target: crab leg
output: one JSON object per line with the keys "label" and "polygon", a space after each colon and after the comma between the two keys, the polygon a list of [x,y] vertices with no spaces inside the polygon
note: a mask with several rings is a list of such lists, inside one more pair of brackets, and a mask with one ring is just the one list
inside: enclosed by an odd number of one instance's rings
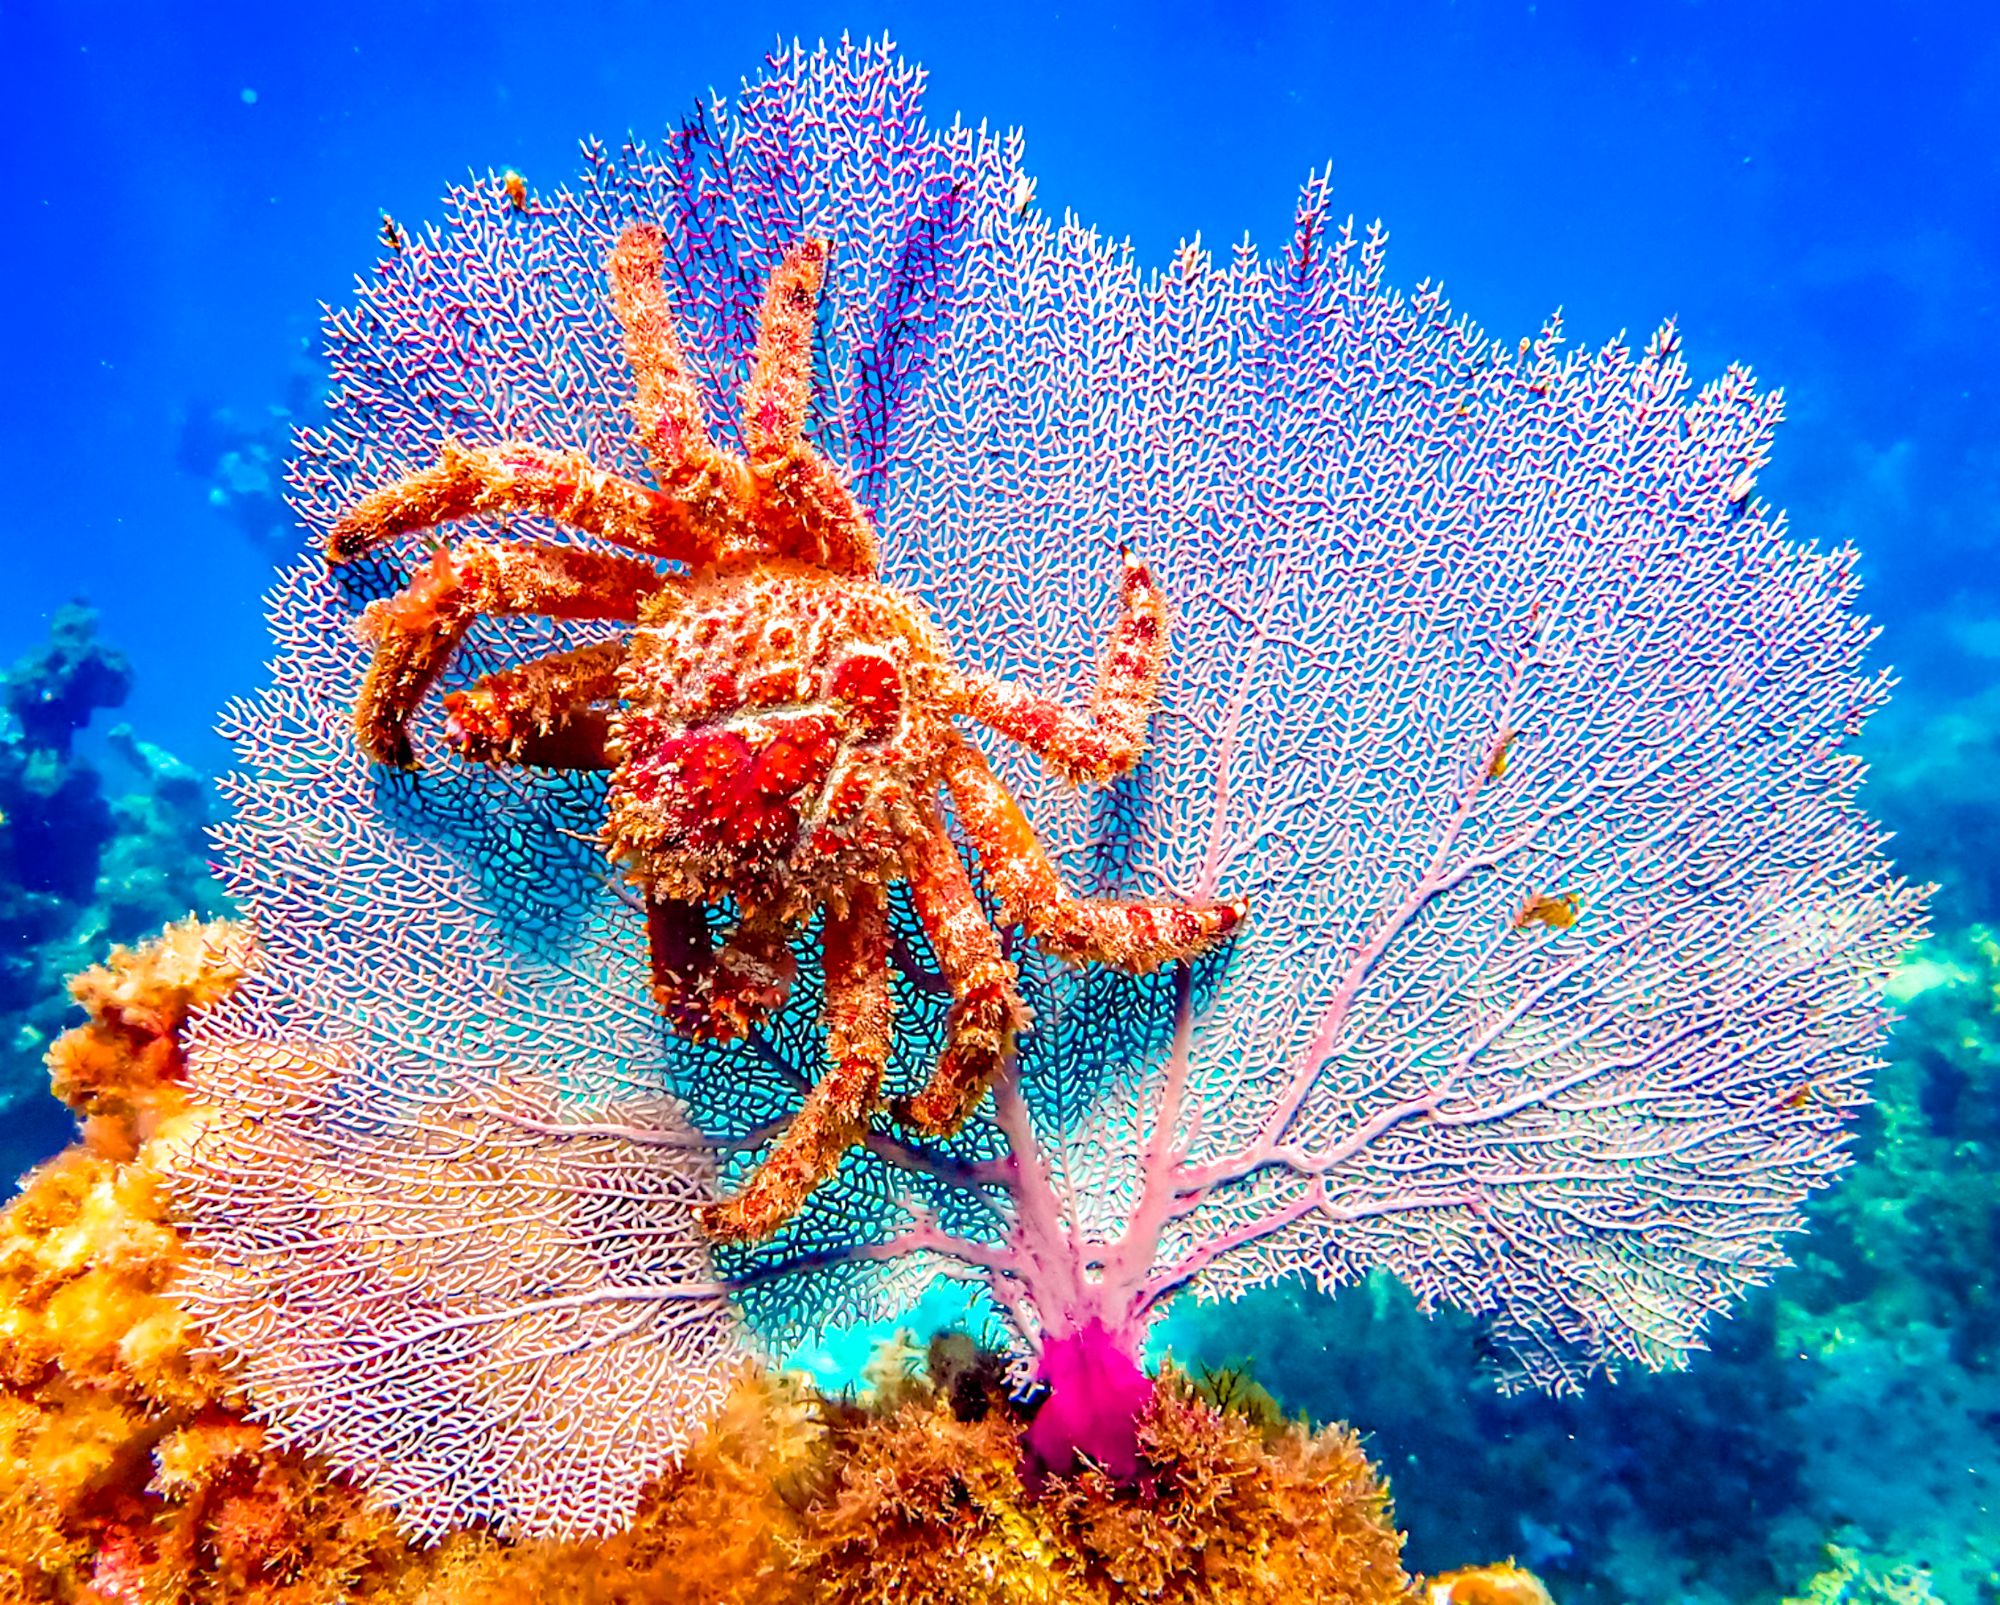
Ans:
{"label": "crab leg", "polygon": [[467,542],[454,549],[440,549],[427,566],[396,596],[369,604],[358,623],[359,634],[375,642],[375,652],[355,705],[354,722],[363,749],[376,761],[407,769],[416,767],[407,732],[408,719],[480,615],[537,614],[561,618],[635,620],[642,600],[667,584],[669,579],[644,560],[584,548],[528,543]]}
{"label": "crab leg", "polygon": [[1015,987],[1016,969],[1006,958],[933,803],[925,801],[926,827],[905,846],[905,868],[915,908],[955,1000],[947,1018],[948,1043],[927,1085],[897,1108],[898,1118],[927,1135],[948,1135],[962,1126],[1004,1064],[1029,1017]]}
{"label": "crab leg", "polygon": [[795,546],[778,554],[812,562],[838,573],[872,575],[877,566],[874,530],[831,464],[802,437],[812,392],[812,338],[818,300],[824,281],[829,249],[823,240],[809,239],[793,247],[773,274],[766,291],[752,372],[743,392],[746,443],[758,501],[787,515],[784,522],[799,529]]}
{"label": "crab leg", "polygon": [[1141,756],[1166,657],[1168,635],[1165,599],[1143,561],[1125,552],[1118,605],[1106,656],[1088,714],[1080,717],[1058,703],[1013,684],[975,673],[963,675],[959,712],[1030,748],[1075,782],[1101,784],[1132,767]]}
{"label": "crab leg", "polygon": [[752,463],[776,461],[800,441],[812,394],[812,341],[819,294],[823,284],[828,248],[823,240],[807,239],[789,251],[767,284],[751,373],[742,394],[746,439]]}
{"label": "crab leg", "polygon": [[595,468],[581,453],[556,452],[517,441],[494,447],[471,447],[447,439],[436,465],[412,472],[363,496],[327,533],[326,558],[336,564],[359,558],[402,535],[471,516],[540,515],[629,549],[684,562],[693,560],[697,543],[687,509],[658,491]]}
{"label": "crab leg", "polygon": [[697,386],[679,340],[663,280],[665,236],[657,225],[636,222],[625,230],[607,262],[614,310],[623,331],[626,355],[638,385],[632,411],[635,433],[664,492],[693,519],[702,559],[715,556],[717,527],[737,523],[748,486],[741,462],[715,446],[706,423]]}
{"label": "crab leg", "polygon": [[982,754],[964,738],[954,736],[944,761],[944,776],[960,821],[979,856],[988,885],[1007,919],[1021,925],[1048,950],[1071,963],[1099,963],[1137,974],[1194,955],[1218,943],[1247,916],[1247,902],[1138,902],[1080,899],[1069,893],[1014,797],[996,777]]}
{"label": "crab leg", "polygon": [[608,704],[616,700],[628,643],[620,639],[544,656],[483,676],[469,688],[448,694],[443,700],[447,741],[466,761],[567,769],[608,769],[614,765],[605,748],[611,731]]}
{"label": "crab leg", "polygon": [[670,1027],[679,1035],[695,1041],[729,1043],[738,1039],[784,1004],[796,976],[796,963],[781,923],[769,916],[745,918],[717,950],[703,904],[653,895],[647,900],[648,932],[654,999]]}
{"label": "crab leg", "polygon": [[829,908],[824,930],[825,1022],[830,1062],[783,1133],[740,1190],[729,1200],[704,1206],[699,1219],[709,1235],[723,1242],[757,1241],[769,1236],[796,1214],[810,1193],[834,1173],[843,1154],[865,1135],[870,1114],[876,1107],[891,1041],[892,999],[889,974],[886,896],[882,886],[863,883],[854,887],[844,912]]}

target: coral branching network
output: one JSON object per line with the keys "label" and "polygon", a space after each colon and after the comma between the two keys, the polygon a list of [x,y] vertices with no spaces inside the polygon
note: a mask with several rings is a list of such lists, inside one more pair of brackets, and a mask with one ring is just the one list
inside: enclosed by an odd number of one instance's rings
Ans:
{"label": "coral branching network", "polygon": [[[1164,268],[1034,205],[1018,136],[924,120],[921,76],[883,43],[790,51],[651,145],[589,146],[573,187],[543,194],[510,177],[455,190],[437,227],[397,231],[356,305],[331,315],[332,413],[298,442],[295,500],[322,550],[274,593],[274,681],[228,717],[239,750],[225,876],[259,933],[257,969],[191,1029],[191,1087],[212,1113],[162,1160],[191,1241],[179,1294],[275,1433],[370,1487],[420,1536],[479,1520],[522,1535],[615,1530],[726,1396],[746,1344],[777,1354],[845,1323],[894,1317],[936,1277],[953,1278],[1044,1400],[1026,1439],[1035,1475],[1140,1465],[1148,1325],[1177,1294],[1224,1299],[1288,1275],[1331,1288],[1385,1267],[1431,1304],[1484,1314],[1507,1382],[1567,1389],[1598,1368],[1675,1365],[1732,1297],[1778,1268],[1805,1195],[1834,1175],[1887,1025],[1880,982],[1923,918],[1858,806],[1852,739],[1887,687],[1865,667],[1854,553],[1796,542],[1755,493],[1780,408],[1737,367],[1696,391],[1675,333],[1566,354],[1554,323],[1521,342],[1485,338],[1430,286],[1389,287],[1383,233],[1341,221],[1315,175],[1276,254],[1185,245]],[[1088,922],[1159,938],[1136,948],[1078,935]]]}

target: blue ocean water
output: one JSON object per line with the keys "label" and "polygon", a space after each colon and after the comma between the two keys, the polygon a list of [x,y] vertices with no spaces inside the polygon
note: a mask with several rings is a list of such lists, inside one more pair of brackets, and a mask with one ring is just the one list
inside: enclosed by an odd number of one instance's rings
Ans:
{"label": "blue ocean water", "polygon": [[[34,649],[63,601],[85,594],[134,673],[120,719],[203,772],[226,764],[213,711],[257,682],[267,640],[258,598],[293,539],[275,485],[286,429],[316,404],[316,316],[375,261],[381,214],[420,224],[448,180],[510,166],[551,187],[573,171],[579,135],[655,131],[711,85],[733,87],[778,36],[889,33],[929,70],[932,110],[1025,127],[1040,206],[1073,210],[1161,262],[1181,237],[1280,239],[1301,177],[1329,159],[1344,208],[1388,223],[1392,280],[1443,279],[1458,307],[1498,334],[1530,333],[1557,304],[1582,344],[1676,320],[1699,378],[1741,359],[1788,394],[1790,418],[1760,488],[1807,536],[1861,545],[1882,656],[1904,675],[1896,706],[1871,733],[1874,807],[1899,834],[1903,866],[1945,889],[1861,1170],[1827,1201],[1798,1271],[1724,1327],[1690,1375],[1627,1383],[1575,1402],[1496,1405],[1470,1379],[1477,1339],[1462,1327],[1420,1327],[1391,1291],[1371,1288],[1329,1312],[1285,1296],[1262,1307],[1255,1362],[1283,1399],[1373,1430],[1422,1566],[1517,1552],[1571,1596],[1771,1600],[1801,1591],[1833,1541],[1881,1573],[1929,1563],[1936,1598],[1978,1599],[2000,1541],[1989,1498],[2000,1414],[2000,1206],[1991,1165],[2000,1130],[2000,962],[1981,922],[2000,924],[2000,817],[1989,782],[2000,750],[2000,450],[1992,375],[2000,369],[2000,24],[1980,5],[1407,4],[928,6],[11,5],[0,14],[8,183],[7,547],[0,663]],[[1178,1351],[1230,1359],[1229,1326],[1189,1324]]]}

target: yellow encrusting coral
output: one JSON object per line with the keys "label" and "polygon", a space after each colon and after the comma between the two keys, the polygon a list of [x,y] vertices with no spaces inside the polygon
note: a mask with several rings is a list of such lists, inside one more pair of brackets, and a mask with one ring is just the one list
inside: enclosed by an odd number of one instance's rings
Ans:
{"label": "yellow encrusting coral", "polygon": [[338,1601],[401,1547],[390,1522],[296,1457],[271,1452],[260,1429],[236,1415],[221,1371],[196,1351],[187,1319],[165,1294],[181,1253],[147,1149],[153,1137],[185,1117],[184,1063],[176,1035],[190,1011],[224,994],[244,972],[251,946],[241,926],[186,921],[136,951],[121,949],[71,986],[90,1019],[58,1040],[48,1056],[54,1088],[82,1117],[82,1141],[34,1172],[0,1219],[0,1598],[133,1605],[196,1599]]}
{"label": "yellow encrusting coral", "polygon": [[200,1113],[186,1089],[178,1033],[191,1010],[226,993],[252,960],[242,927],[188,922],[80,977],[73,990],[91,1017],[51,1050],[53,1083],[83,1118],[84,1140],[32,1174],[0,1220],[0,1599],[115,1605],[191,1601],[409,1605],[566,1601],[741,1605],[990,1602],[994,1605],[1124,1605],[1128,1602],[1325,1602],[1365,1605],[1412,1599],[1383,1485],[1350,1432],[1283,1421],[1249,1390],[1204,1391],[1169,1369],[1142,1419],[1137,1485],[1119,1485],[1093,1469],[1028,1490],[1021,1474],[1025,1412],[1009,1398],[998,1362],[959,1338],[884,1351],[861,1402],[827,1399],[800,1378],[748,1367],[718,1417],[647,1497],[630,1529],[598,1543],[508,1542],[464,1531],[429,1549],[409,1546],[386,1513],[313,1460],[270,1444],[169,1295],[181,1251],[154,1161]]}
{"label": "yellow encrusting coral", "polygon": [[1827,1565],[1808,1582],[1803,1595],[1787,1598],[1782,1605],[1935,1605],[1939,1598],[1926,1568],[1905,1564],[1878,1563],[1854,1549],[1831,1543],[1826,1546]]}
{"label": "yellow encrusting coral", "polygon": [[1383,1486],[1348,1431],[1284,1424],[1273,1429],[1215,1408],[1174,1372],[1163,1377],[1142,1426],[1139,1482],[1122,1488],[1095,1471],[1052,1480],[1033,1498],[1021,1481],[1021,1418],[999,1397],[971,1402],[934,1355],[930,1370],[855,1406],[816,1397],[790,1378],[748,1373],[731,1406],[645,1506],[632,1530],[600,1545],[522,1544],[470,1588],[474,1599],[590,1599],[925,1605],[1124,1605],[1144,1601],[1259,1605],[1284,1601],[1369,1605],[1412,1598]]}
{"label": "yellow encrusting coral", "polygon": [[1551,1597],[1542,1582],[1531,1572],[1510,1561],[1496,1564],[1459,1569],[1429,1578],[1424,1585],[1424,1605],[1551,1605]]}

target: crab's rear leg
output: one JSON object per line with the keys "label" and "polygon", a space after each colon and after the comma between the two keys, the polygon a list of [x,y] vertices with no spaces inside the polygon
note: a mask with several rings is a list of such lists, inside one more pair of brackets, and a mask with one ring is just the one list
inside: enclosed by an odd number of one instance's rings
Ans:
{"label": "crab's rear leg", "polygon": [[829,909],[824,929],[825,1022],[829,1062],[794,1118],[735,1196],[704,1207],[699,1217],[706,1232],[721,1242],[749,1242],[767,1238],[795,1215],[812,1191],[833,1175],[844,1153],[864,1136],[877,1102],[891,1041],[892,1006],[886,897],[882,886],[863,883],[853,887],[845,911]]}
{"label": "crab's rear leg", "polygon": [[945,758],[944,774],[958,818],[979,855],[987,883],[1007,919],[1021,925],[1049,951],[1071,962],[1103,964],[1137,974],[1199,953],[1221,942],[1247,915],[1248,904],[1240,900],[1194,902],[1094,900],[1072,896],[1018,804],[975,747],[955,736]]}
{"label": "crab's rear leg", "polygon": [[441,551],[398,595],[370,604],[359,621],[359,633],[375,642],[375,652],[355,705],[354,722],[363,749],[376,761],[404,768],[415,768],[407,722],[477,618],[483,615],[535,615],[579,619],[636,620],[641,602],[669,581],[647,561],[585,548],[524,543],[471,542]]}
{"label": "crab's rear leg", "polygon": [[1100,784],[1131,768],[1141,756],[1167,653],[1168,627],[1164,596],[1145,564],[1129,552],[1124,554],[1119,598],[1105,657],[1088,713],[1080,716],[1049,698],[978,673],[963,675],[958,711],[1027,746],[1072,780]]}
{"label": "crab's rear leg", "polygon": [[955,1000],[947,1018],[947,1045],[926,1085],[897,1108],[898,1117],[929,1135],[948,1135],[962,1126],[1005,1063],[1029,1017],[1016,989],[1016,968],[1007,960],[933,803],[925,803],[926,827],[905,846],[905,870],[917,913]]}

